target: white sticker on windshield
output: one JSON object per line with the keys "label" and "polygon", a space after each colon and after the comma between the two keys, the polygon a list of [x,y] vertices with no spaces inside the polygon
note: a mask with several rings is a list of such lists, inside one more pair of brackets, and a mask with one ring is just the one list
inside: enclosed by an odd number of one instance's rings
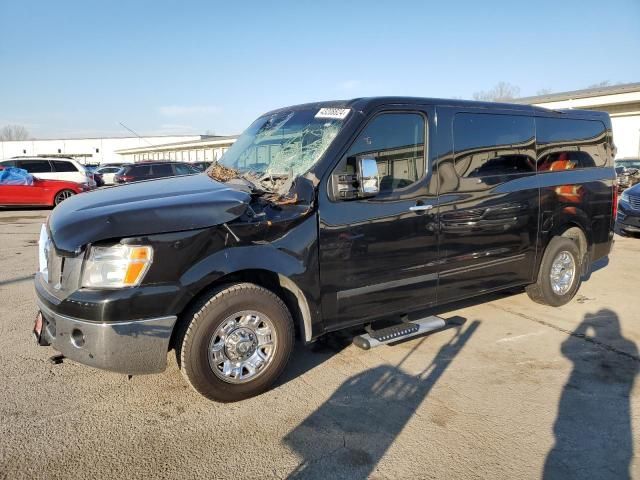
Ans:
{"label": "white sticker on windshield", "polygon": [[316,118],[338,119],[343,120],[347,116],[351,109],[345,108],[321,108],[315,116]]}

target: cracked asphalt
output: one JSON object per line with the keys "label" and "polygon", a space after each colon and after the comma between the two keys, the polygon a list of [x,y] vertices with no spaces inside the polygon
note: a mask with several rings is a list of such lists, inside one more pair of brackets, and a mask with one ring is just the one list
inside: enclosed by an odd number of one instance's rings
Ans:
{"label": "cracked asphalt", "polygon": [[602,261],[571,303],[558,309],[533,304],[524,293],[493,295],[441,311],[450,326],[442,332],[366,352],[351,346],[348,335],[337,335],[310,347],[298,347],[285,374],[276,387],[264,395],[240,403],[223,405],[209,402],[190,389],[178,372],[173,352],[169,353],[169,368],[161,375],[132,377],[94,370],[68,361],[55,367],[46,361],[54,351],[34,345],[30,333],[36,312],[31,277],[37,266],[36,242],[48,210],[3,210],[0,219],[0,478],[310,478],[391,478],[616,478],[640,477],[638,458],[640,394],[635,381],[640,367],[640,330],[639,269],[640,239],[618,237],[608,262]]}

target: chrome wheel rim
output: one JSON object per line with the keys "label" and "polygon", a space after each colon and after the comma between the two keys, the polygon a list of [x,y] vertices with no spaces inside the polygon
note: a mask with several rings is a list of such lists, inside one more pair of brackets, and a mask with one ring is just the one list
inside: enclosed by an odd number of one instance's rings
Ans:
{"label": "chrome wheel rim", "polygon": [[564,295],[569,291],[573,283],[576,272],[576,264],[573,255],[567,251],[562,251],[557,254],[552,263],[550,275],[550,281],[553,292],[558,295]]}
{"label": "chrome wheel rim", "polygon": [[74,192],[73,192],[69,190],[64,190],[66,191],[59,192],[56,196],[56,205],[69,198],[74,195]]}
{"label": "chrome wheel rim", "polygon": [[215,331],[209,343],[209,364],[214,374],[223,381],[236,384],[252,381],[266,371],[273,359],[277,348],[277,339],[274,326],[269,317],[262,313],[254,311],[242,311],[226,318]]}

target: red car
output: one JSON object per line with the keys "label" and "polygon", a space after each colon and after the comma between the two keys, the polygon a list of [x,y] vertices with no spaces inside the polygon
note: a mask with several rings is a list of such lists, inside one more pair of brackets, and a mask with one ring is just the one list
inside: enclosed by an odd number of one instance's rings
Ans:
{"label": "red car", "polygon": [[73,182],[68,181],[39,179],[34,177],[32,185],[0,185],[0,206],[54,206],[73,195],[89,190],[86,186]]}

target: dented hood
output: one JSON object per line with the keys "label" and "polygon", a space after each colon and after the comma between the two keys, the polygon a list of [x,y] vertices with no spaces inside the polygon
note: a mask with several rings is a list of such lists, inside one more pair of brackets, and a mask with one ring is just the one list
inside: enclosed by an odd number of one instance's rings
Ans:
{"label": "dented hood", "polygon": [[66,200],[53,210],[48,223],[51,238],[57,250],[69,253],[74,252],[89,243],[107,239],[181,231],[209,227],[231,221],[244,213],[250,200],[249,194],[215,181],[205,174],[175,177],[128,184],[77,195]]}

